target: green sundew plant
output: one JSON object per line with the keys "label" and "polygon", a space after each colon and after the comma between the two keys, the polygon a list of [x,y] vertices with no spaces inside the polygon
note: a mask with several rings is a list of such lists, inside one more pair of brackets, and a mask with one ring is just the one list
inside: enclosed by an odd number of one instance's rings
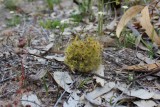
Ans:
{"label": "green sundew plant", "polygon": [[13,18],[9,19],[7,19],[7,25],[10,27],[15,26],[21,23],[21,17],[17,15],[16,14]]}
{"label": "green sundew plant", "polygon": [[117,40],[118,47],[122,47],[133,48],[135,45],[136,40],[136,36],[131,33],[128,31],[126,30],[128,29],[124,29],[124,30],[121,35],[121,38],[123,39]]}
{"label": "green sundew plant", "polygon": [[129,34],[125,34],[124,37],[123,45],[126,47],[134,47],[135,45],[136,37],[131,33],[127,33]]}
{"label": "green sundew plant", "polygon": [[70,67],[72,71],[85,72],[91,72],[92,70],[96,70],[100,64],[101,62],[101,56],[102,48],[99,42],[90,37],[88,37],[84,40],[79,40],[76,38],[73,42],[72,41],[66,49],[65,52],[66,59],[65,57],[65,63]]}

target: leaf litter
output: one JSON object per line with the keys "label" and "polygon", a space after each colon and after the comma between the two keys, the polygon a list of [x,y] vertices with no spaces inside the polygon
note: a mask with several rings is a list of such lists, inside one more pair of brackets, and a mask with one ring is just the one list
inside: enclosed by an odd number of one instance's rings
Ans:
{"label": "leaf litter", "polygon": [[[85,18],[79,23],[73,21],[70,17],[74,13],[79,13],[77,5],[69,0],[63,2],[59,5],[55,5],[54,12],[46,9],[46,3],[44,6],[44,1],[40,0],[29,2],[24,0],[20,5],[19,9],[12,12],[0,5],[1,16],[0,21],[2,25],[0,28],[0,106],[4,106],[13,105],[22,106],[30,105],[28,106],[53,107],[59,106],[70,107],[82,107],[105,106],[110,107],[115,106],[120,107],[124,107],[130,104],[133,106],[144,107],[146,106],[151,107],[158,106],[160,97],[159,71],[155,72],[159,67],[159,59],[158,55],[159,51],[159,47],[152,45],[156,49],[152,51],[156,53],[154,57],[150,57],[147,53],[151,51],[142,40],[143,39],[149,43],[153,43],[147,39],[146,34],[151,39],[159,46],[159,39],[157,31],[158,27],[155,27],[156,30],[152,29],[154,25],[159,27],[159,22],[156,17],[151,17],[148,6],[144,7],[139,5],[128,9],[117,26],[117,30],[115,29],[118,18],[116,15],[110,19],[113,21],[109,23],[104,23],[105,28],[104,31],[104,37],[96,37],[104,45],[103,54],[103,61],[98,70],[89,74],[79,74],[71,72],[64,63],[65,56],[64,54],[64,50],[69,43],[73,39],[75,35],[80,35],[81,38],[85,38],[86,35],[96,36],[98,17],[98,8],[93,5],[93,12],[95,12],[95,19],[91,21]],[[130,25],[131,30],[137,34],[142,34],[137,36],[138,43],[135,42],[136,48],[117,47],[117,42],[115,38],[120,36],[123,32],[122,30],[127,23],[134,17],[140,17],[136,14],[141,14],[142,16],[139,21],[146,33],[145,35],[144,32],[138,25],[132,25],[133,19]],[[46,29],[39,25],[39,19],[48,20],[48,19],[59,20],[61,25],[65,23],[68,27],[63,30],[63,28],[56,27],[55,29]],[[5,18],[13,18],[14,15],[19,15],[24,21],[16,26],[8,28]],[[20,42],[19,41],[20,38],[24,38],[25,42],[25,46],[19,46]],[[140,44],[142,44],[144,48],[140,48]],[[151,21],[153,21],[153,25],[151,25]],[[156,15],[157,9],[154,14]],[[22,71],[25,71],[23,75]],[[31,92],[31,94],[27,94]]]}

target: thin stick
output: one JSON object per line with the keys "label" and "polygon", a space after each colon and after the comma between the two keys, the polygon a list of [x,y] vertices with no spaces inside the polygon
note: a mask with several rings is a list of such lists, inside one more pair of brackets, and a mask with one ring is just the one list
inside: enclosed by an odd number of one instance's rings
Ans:
{"label": "thin stick", "polygon": [[96,76],[107,81],[108,80],[112,80],[110,79],[105,77],[95,73],[91,73],[91,74]]}
{"label": "thin stick", "polygon": [[145,78],[147,76],[160,72],[160,67],[159,67],[156,69],[147,71],[150,72],[141,76],[139,76],[132,80],[135,81],[139,79]]}
{"label": "thin stick", "polygon": [[55,60],[57,59],[52,59],[46,58],[42,56],[30,53],[27,53],[27,54],[38,57],[45,59],[52,62],[56,62],[60,64],[65,65],[65,67],[67,67],[70,71],[70,67],[63,62],[61,61]]}

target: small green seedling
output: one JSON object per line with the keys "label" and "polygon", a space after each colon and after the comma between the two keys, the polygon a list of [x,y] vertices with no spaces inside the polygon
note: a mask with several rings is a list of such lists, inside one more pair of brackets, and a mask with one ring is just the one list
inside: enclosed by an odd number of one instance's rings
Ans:
{"label": "small green seedling", "polygon": [[150,55],[150,59],[151,57],[152,59],[155,54],[154,49],[153,51],[153,46],[152,45],[147,43],[141,38],[142,43],[147,47],[148,51],[147,50],[149,57]]}
{"label": "small green seedling", "polygon": [[79,5],[79,9],[80,13],[85,15],[89,13],[92,13],[93,0],[82,0],[82,1]]}
{"label": "small green seedling", "polygon": [[79,89],[83,89],[87,83],[88,82],[92,79],[91,78],[87,78],[81,81],[80,82],[79,86],[78,87]]}
{"label": "small green seedling", "polygon": [[60,24],[60,20],[48,20],[44,21],[40,21],[39,23],[43,28],[50,29],[54,29],[60,26],[61,22]]}
{"label": "small green seedling", "polygon": [[131,33],[126,33],[124,36],[124,46],[127,47],[134,47],[135,45],[136,37]]}
{"label": "small green seedling", "polygon": [[46,29],[54,29],[58,28],[63,32],[66,27],[68,27],[68,24],[66,23],[61,23],[60,20],[48,20],[44,21],[39,21],[40,26],[41,26]]}
{"label": "small green seedling", "polygon": [[129,32],[131,31],[127,31],[127,29],[126,28],[122,33],[121,36],[121,38],[118,42],[118,46],[130,48],[133,48],[135,45],[136,40],[136,36]]}
{"label": "small green seedling", "polygon": [[49,95],[48,92],[48,88],[45,77],[43,77],[42,80],[44,84],[44,87],[46,91],[46,95],[48,96]]}
{"label": "small green seedling", "polygon": [[73,14],[69,17],[73,19],[72,21],[75,22],[80,23],[82,21],[83,17],[81,14]]}
{"label": "small green seedling", "polygon": [[130,81],[131,83],[134,79],[134,74],[131,74],[131,72],[128,76],[129,83]]}

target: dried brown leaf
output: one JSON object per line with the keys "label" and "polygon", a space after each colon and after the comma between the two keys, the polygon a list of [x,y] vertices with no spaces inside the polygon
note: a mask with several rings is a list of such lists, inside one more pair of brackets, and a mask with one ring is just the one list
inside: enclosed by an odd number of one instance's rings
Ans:
{"label": "dried brown leaf", "polygon": [[120,34],[124,27],[128,22],[129,21],[141,11],[144,7],[145,6],[137,5],[135,6],[134,6],[127,10],[122,17],[117,26],[116,33],[117,37],[120,37]]}
{"label": "dried brown leaf", "polygon": [[153,63],[155,64],[151,64],[137,65],[127,66],[123,67],[123,69],[128,70],[141,71],[145,71],[145,72],[158,68],[160,65],[160,63]]}
{"label": "dried brown leaf", "polygon": [[145,8],[141,11],[142,17],[140,18],[140,22],[142,26],[145,30],[145,31],[150,38],[151,39],[158,45],[160,46],[160,38],[155,31],[153,26],[152,25],[150,21],[149,10],[148,11],[148,6],[144,7]]}

